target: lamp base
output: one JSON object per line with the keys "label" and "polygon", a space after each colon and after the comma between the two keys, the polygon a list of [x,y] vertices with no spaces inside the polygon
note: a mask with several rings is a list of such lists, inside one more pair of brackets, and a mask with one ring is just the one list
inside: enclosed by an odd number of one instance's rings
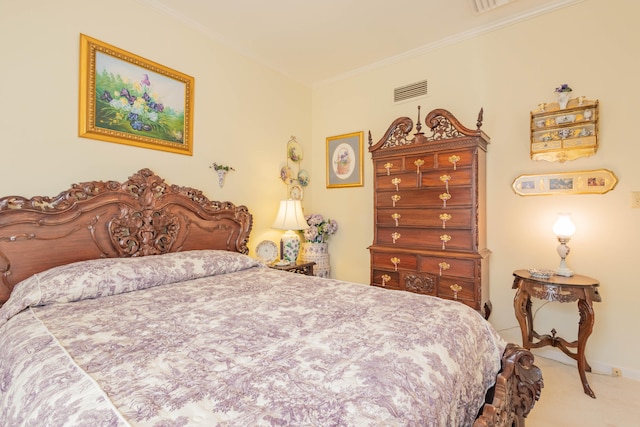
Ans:
{"label": "lamp base", "polygon": [[556,270],[555,274],[559,276],[568,277],[570,277],[574,275],[574,272],[571,270],[567,268],[562,270],[560,269]]}
{"label": "lamp base", "polygon": [[557,237],[560,244],[557,248],[557,252],[561,259],[559,267],[554,274],[565,277],[570,277],[574,275],[573,271],[570,270],[567,265],[565,260],[570,252],[570,248],[565,244],[569,241],[569,237]]}
{"label": "lamp base", "polygon": [[286,262],[290,264],[296,262],[297,260],[300,248],[300,238],[293,230],[289,230],[283,234],[281,238],[281,262]]}
{"label": "lamp base", "polygon": [[562,259],[559,267],[555,272],[556,275],[566,277],[570,277],[574,275],[574,272],[570,269],[568,267],[564,259]]}

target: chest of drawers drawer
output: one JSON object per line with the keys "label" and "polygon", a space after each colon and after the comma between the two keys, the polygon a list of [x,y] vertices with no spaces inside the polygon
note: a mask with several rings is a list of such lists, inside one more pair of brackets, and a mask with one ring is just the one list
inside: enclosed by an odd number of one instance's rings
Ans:
{"label": "chest of drawers drawer", "polygon": [[469,305],[471,305],[478,309],[481,307],[475,307],[474,303],[479,299],[476,290],[478,288],[474,282],[443,277],[439,280],[437,296],[443,298],[465,302]]}
{"label": "chest of drawers drawer", "polygon": [[479,270],[479,260],[475,259],[465,259],[441,256],[420,256],[418,260],[418,271],[425,272],[441,276],[450,276],[466,278],[473,278],[478,276]]}
{"label": "chest of drawers drawer", "polygon": [[454,250],[471,251],[474,247],[474,237],[468,230],[452,229],[409,228],[403,227],[378,227],[376,237],[376,243],[408,247],[430,248],[437,250]]}
{"label": "chest of drawers drawer", "polygon": [[398,269],[407,270],[417,270],[417,257],[414,255],[398,252],[374,252],[372,255],[372,264],[377,267],[397,271]]}
{"label": "chest of drawers drawer", "polygon": [[471,206],[474,193],[471,187],[453,187],[446,191],[442,188],[406,189],[407,190],[396,191],[392,189],[382,190],[377,193],[376,200],[376,207],[414,207],[418,206],[427,207],[439,207],[443,208],[459,206]]}
{"label": "chest of drawers drawer", "polygon": [[372,269],[371,285],[394,290],[404,290],[401,284],[400,276],[401,276],[400,272],[374,266]]}
{"label": "chest of drawers drawer", "polygon": [[376,212],[376,225],[386,227],[393,227],[397,226],[408,227],[424,227],[435,228],[445,230],[452,228],[462,228],[469,229],[472,225],[471,210],[463,208],[421,208],[417,207],[411,208],[395,208],[379,208]]}
{"label": "chest of drawers drawer", "polygon": [[435,187],[444,189],[457,186],[468,186],[472,184],[472,170],[468,167],[460,168],[455,171],[451,170],[442,171],[440,170],[429,171],[421,174],[421,179],[420,181],[421,187]]}
{"label": "chest of drawers drawer", "polygon": [[451,168],[455,170],[462,167],[473,165],[477,160],[476,153],[478,152],[474,149],[461,149],[457,150],[450,150],[438,152],[434,157],[434,163],[439,167]]}

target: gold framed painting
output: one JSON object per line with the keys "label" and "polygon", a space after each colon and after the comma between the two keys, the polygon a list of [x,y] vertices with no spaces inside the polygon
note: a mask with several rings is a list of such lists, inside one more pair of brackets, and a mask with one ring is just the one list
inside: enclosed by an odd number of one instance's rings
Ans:
{"label": "gold framed painting", "polygon": [[363,138],[364,132],[360,131],[326,138],[326,153],[327,157],[326,162],[327,169],[326,174],[326,188],[355,187],[364,185],[363,178]]}
{"label": "gold framed painting", "polygon": [[537,195],[550,195],[559,194],[563,195],[576,194],[603,194],[612,190],[616,185],[618,181],[616,176],[612,171],[605,169],[547,174],[521,175],[515,179],[512,185],[513,190],[518,194],[522,196]]}
{"label": "gold framed painting", "polygon": [[94,139],[188,155],[193,155],[193,114],[194,78],[182,73],[85,35],[80,34],[80,84],[79,107],[79,136]]}

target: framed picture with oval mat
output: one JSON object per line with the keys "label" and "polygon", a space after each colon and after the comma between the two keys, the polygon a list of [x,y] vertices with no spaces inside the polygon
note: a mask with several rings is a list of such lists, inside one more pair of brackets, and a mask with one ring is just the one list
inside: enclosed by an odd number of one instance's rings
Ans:
{"label": "framed picture with oval mat", "polygon": [[331,188],[352,187],[363,186],[363,138],[364,132],[360,131],[326,138],[326,153],[327,157],[326,162],[327,169],[326,174],[326,187]]}

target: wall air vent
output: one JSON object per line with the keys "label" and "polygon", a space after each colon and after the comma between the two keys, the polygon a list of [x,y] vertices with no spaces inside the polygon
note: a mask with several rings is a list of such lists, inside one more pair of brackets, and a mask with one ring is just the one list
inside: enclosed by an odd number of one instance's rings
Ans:
{"label": "wall air vent", "polygon": [[414,83],[400,87],[394,89],[394,102],[401,101],[420,96],[427,94],[427,79],[419,82]]}
{"label": "wall air vent", "polygon": [[479,14],[483,13],[512,2],[516,0],[470,0],[471,2],[472,8],[475,14]]}

